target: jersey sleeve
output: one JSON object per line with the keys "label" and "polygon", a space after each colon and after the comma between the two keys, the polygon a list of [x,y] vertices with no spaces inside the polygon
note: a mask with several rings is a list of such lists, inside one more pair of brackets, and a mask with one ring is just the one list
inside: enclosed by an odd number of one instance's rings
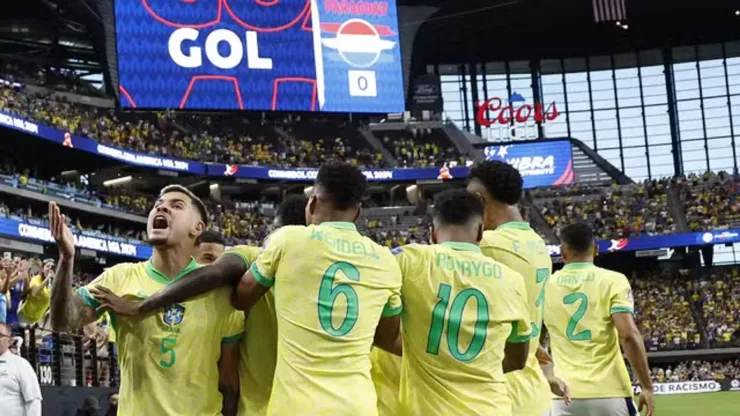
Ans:
{"label": "jersey sleeve", "polygon": [[222,255],[232,255],[236,256],[241,259],[244,263],[248,270],[260,254],[261,249],[257,247],[248,246],[244,245],[240,245],[231,248]]}
{"label": "jersey sleeve", "polygon": [[236,343],[240,341],[244,330],[245,322],[245,315],[243,311],[233,310],[224,322],[222,334],[222,344]]}
{"label": "jersey sleeve", "polygon": [[89,307],[94,310],[98,308],[101,304],[90,294],[89,289],[100,286],[107,288],[115,294],[119,293],[121,285],[121,280],[124,274],[124,268],[127,264],[122,264],[110,268],[106,270],[94,280],[85,286],[78,289],[77,292]]}
{"label": "jersey sleeve", "polygon": [[512,330],[506,342],[517,343],[526,342],[530,340],[532,336],[532,331],[531,322],[527,306],[527,298],[526,289],[523,278],[516,272],[508,268],[504,268],[501,281],[502,285],[502,295],[499,302],[496,302],[499,306],[495,312],[496,319],[497,321],[510,323]]}
{"label": "jersey sleeve", "polygon": [[265,245],[264,249],[255,262],[252,264],[250,269],[257,282],[263,286],[270,287],[274,285],[274,277],[280,262],[290,244],[300,246],[303,235],[303,231],[305,227],[293,226],[286,226],[271,234]]}
{"label": "jersey sleeve", "polygon": [[610,314],[621,313],[628,313],[632,314],[634,311],[633,296],[631,287],[626,277],[620,274],[614,283],[611,285],[610,302],[609,308]]}

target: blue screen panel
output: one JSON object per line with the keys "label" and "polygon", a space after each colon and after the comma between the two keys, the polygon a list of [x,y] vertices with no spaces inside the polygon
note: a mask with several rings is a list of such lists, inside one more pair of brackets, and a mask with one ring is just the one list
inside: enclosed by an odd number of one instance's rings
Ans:
{"label": "blue screen panel", "polygon": [[311,111],[384,113],[404,111],[403,86],[396,6],[393,1],[370,0],[115,0],[120,103],[123,108],[154,108]]}
{"label": "blue screen panel", "polygon": [[492,145],[484,149],[486,160],[497,160],[504,161],[517,168],[523,177],[525,189],[550,186],[571,184],[575,182],[575,174],[573,169],[572,144],[566,140],[499,145]]}

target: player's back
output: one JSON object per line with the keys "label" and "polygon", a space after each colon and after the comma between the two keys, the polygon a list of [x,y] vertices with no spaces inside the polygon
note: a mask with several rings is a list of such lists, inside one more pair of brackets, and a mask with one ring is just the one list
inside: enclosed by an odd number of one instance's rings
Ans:
{"label": "player's back", "polygon": [[613,313],[632,313],[631,291],[626,277],[619,273],[597,267],[590,263],[570,263],[553,275],[547,285],[546,314],[545,321],[549,334],[556,375],[568,383],[574,399],[631,397],[631,382],[620,350],[618,333],[612,319]]}
{"label": "player's back", "polygon": [[[250,310],[246,318],[245,329],[245,334],[240,345],[239,374],[240,378],[240,389],[239,414],[243,415],[258,416],[266,414],[271,392],[277,358],[277,325],[272,291],[268,291]],[[242,245],[231,248],[226,254],[239,255],[248,267],[256,260],[261,251],[260,247]]]}
{"label": "player's back", "polygon": [[[403,342],[404,351],[402,368],[399,415],[511,415],[511,407],[502,366],[507,338],[511,341],[512,327],[520,328],[529,333],[529,319],[525,306],[526,291],[520,275],[509,268],[481,254],[479,246],[463,243],[447,243],[432,246],[413,244],[394,250],[404,277],[402,296],[404,307]],[[529,337],[520,337],[520,342],[526,342]]]}
{"label": "player's back", "polygon": [[536,356],[542,324],[545,294],[545,285],[552,271],[552,262],[545,242],[526,222],[512,221],[503,224],[491,231],[485,231],[480,246],[483,254],[500,262],[516,271],[523,277],[527,292],[527,307],[532,323],[532,335],[527,363],[524,369],[506,374],[507,384],[515,413],[539,416],[546,413],[551,408],[549,400],[542,400],[550,395],[549,385],[540,367]]}
{"label": "player's back", "polygon": [[[222,397],[218,390],[219,380],[218,361],[220,357],[222,343],[239,341],[243,328],[243,313],[233,309],[230,301],[231,289],[224,287],[181,303],[170,305],[142,318],[121,317],[111,313],[111,324],[116,331],[121,372],[119,415],[184,415],[188,414],[209,415],[219,415],[222,407]],[[120,297],[133,298],[151,296],[171,282],[148,262],[119,264],[105,271],[100,277],[78,292],[90,307],[94,308],[100,305],[89,295],[89,288],[100,285],[109,289]],[[174,280],[178,279],[198,267],[193,260]]]}
{"label": "player's back", "polygon": [[272,280],[278,324],[278,358],[268,414],[287,415],[300,414],[377,415],[376,396],[370,376],[370,354],[377,325],[382,315],[397,315],[400,311],[400,296],[401,278],[398,266],[389,251],[359,234],[352,223],[322,223],[321,225],[283,227],[272,235],[264,251],[251,269],[261,283]]}

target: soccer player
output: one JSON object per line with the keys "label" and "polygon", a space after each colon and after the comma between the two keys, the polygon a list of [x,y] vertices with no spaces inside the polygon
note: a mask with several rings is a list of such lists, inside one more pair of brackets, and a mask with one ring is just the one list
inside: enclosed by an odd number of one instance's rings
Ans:
{"label": "soccer player", "polygon": [[235,255],[224,255],[212,265],[196,270],[190,277],[141,302],[129,302],[113,297],[107,299],[109,307],[124,314],[146,314],[156,305],[194,296],[216,287],[240,280],[232,301],[237,308],[249,310],[273,287],[278,333],[277,340],[278,357],[267,415],[288,415],[299,414],[309,409],[312,414],[332,414],[360,416],[377,414],[375,389],[370,378],[369,354],[373,343],[388,350],[395,349],[399,325],[401,274],[391,252],[357,233],[354,223],[360,215],[360,205],[367,186],[366,178],[357,168],[347,164],[327,164],[320,168],[305,210],[308,226],[286,226],[273,233],[269,238],[262,253],[254,263]]}
{"label": "soccer player", "polygon": [[620,273],[597,267],[592,263],[597,250],[591,229],[586,224],[573,224],[562,229],[560,234],[562,255],[566,267],[553,275],[547,284],[545,323],[549,332],[556,373],[568,382],[573,392],[573,401],[568,407],[561,400],[555,400],[553,406],[553,416],[585,416],[590,415],[629,416],[637,414],[632,397],[632,387],[629,375],[619,347],[620,342],[642,388],[639,400],[640,410],[647,408],[647,416],[654,413],[653,388],[642,338],[633,320],[633,305],[632,292],[627,278]]}
{"label": "soccer player", "polygon": [[[112,313],[112,324],[117,333],[121,377],[119,415],[206,415],[235,414],[238,396],[238,340],[243,329],[243,314],[235,312],[229,301],[230,290],[223,289],[184,303],[171,304],[146,317],[133,319]],[[88,285],[75,292],[72,288],[74,238],[56,204],[49,203],[50,228],[59,248],[59,264],[52,288],[51,301],[51,324],[55,331],[71,331],[95,321],[101,305],[93,296],[111,292],[122,297],[146,297],[177,280],[198,267],[192,256],[195,241],[205,228],[207,213],[204,204],[186,188],[176,185],[163,188],[148,217],[147,232],[153,251],[152,257],[147,262],[119,264],[110,268]]]}
{"label": "soccer player", "polygon": [[510,268],[482,254],[478,245],[483,233],[483,204],[475,195],[461,189],[442,192],[435,200],[431,236],[433,245],[411,244],[394,250],[403,275],[402,299],[404,307],[403,348],[400,395],[400,415],[513,415],[504,373],[522,369],[527,362],[531,329],[526,300],[526,288],[522,277]]}
{"label": "soccer player", "polygon": [[484,219],[485,231],[480,246],[483,254],[508,266],[523,276],[527,291],[527,305],[531,321],[532,333],[527,364],[523,370],[507,373],[507,384],[513,404],[513,414],[532,416],[547,415],[551,407],[550,393],[567,397],[567,385],[551,373],[546,351],[539,352],[543,357],[542,363],[547,371],[545,375],[538,359],[539,339],[542,326],[545,292],[545,284],[552,271],[552,262],[545,242],[523,219],[517,206],[522,194],[523,179],[518,171],[507,163],[498,161],[485,161],[472,167],[469,176],[468,190],[481,198],[485,204]]}
{"label": "soccer player", "polygon": [[194,257],[197,264],[204,265],[211,264],[223,254],[225,250],[225,242],[221,234],[214,230],[206,230],[196,239]]}

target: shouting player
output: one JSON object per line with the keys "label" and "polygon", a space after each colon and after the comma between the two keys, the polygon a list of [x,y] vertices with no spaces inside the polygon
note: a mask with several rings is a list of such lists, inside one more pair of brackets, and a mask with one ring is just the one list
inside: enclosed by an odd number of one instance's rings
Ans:
{"label": "shouting player", "polygon": [[261,255],[253,264],[240,256],[224,255],[212,265],[197,270],[175,290],[166,289],[153,298],[134,303],[111,297],[106,300],[111,308],[125,314],[148,313],[157,304],[175,301],[180,297],[188,298],[241,278],[232,301],[238,308],[247,310],[258,302],[273,286],[278,333],[278,357],[267,415],[294,415],[310,409],[312,414],[357,415],[377,415],[376,396],[370,376],[369,352],[373,343],[389,350],[394,349],[399,326],[401,277],[399,268],[390,252],[357,232],[354,223],[360,215],[360,205],[367,186],[366,178],[357,168],[347,164],[329,164],[321,167],[304,211],[309,227],[293,226],[282,227],[270,236]]}
{"label": "shouting player", "polygon": [[[236,414],[238,395],[238,341],[243,329],[243,314],[234,310],[229,301],[230,291],[223,289],[187,302],[169,305],[142,319],[134,319],[111,312],[112,324],[117,333],[121,377],[119,415],[205,415]],[[59,264],[52,288],[51,301],[51,325],[57,331],[74,330],[97,320],[96,310],[103,311],[93,294],[112,293],[122,297],[147,297],[199,267],[192,257],[195,241],[205,228],[207,213],[204,204],[186,188],[174,184],[163,189],[148,217],[147,233],[154,252],[147,262],[119,264],[108,269],[91,283],[75,292],[72,288],[74,253],[74,238],[56,204],[49,203],[50,228],[59,248]]]}
{"label": "shouting player", "polygon": [[[527,364],[523,370],[507,373],[507,384],[513,404],[513,414],[517,416],[534,416],[547,415],[551,407],[550,392],[568,397],[567,385],[560,379],[551,374],[549,363],[542,362],[548,374],[544,374],[537,356],[547,354],[543,351],[538,352],[545,302],[545,284],[552,271],[552,262],[544,240],[523,219],[517,206],[522,194],[523,179],[517,169],[504,162],[496,161],[486,161],[471,167],[467,190],[477,195],[485,202],[484,221],[485,230],[480,246],[483,254],[508,266],[523,276],[527,291],[527,306],[531,321],[532,333]],[[550,360],[548,355],[543,361]]]}
{"label": "shouting player", "polygon": [[435,200],[431,237],[433,245],[412,244],[394,250],[403,275],[402,299],[404,304],[403,345],[399,415],[512,415],[512,410],[504,373],[522,369],[527,362],[531,329],[526,303],[526,289],[522,276],[508,267],[483,255],[478,245],[483,233],[483,204],[475,195],[461,189],[442,192]]}
{"label": "shouting player", "polygon": [[563,228],[560,234],[562,255],[566,267],[553,275],[547,284],[546,314],[545,321],[551,340],[551,346],[557,374],[568,382],[572,389],[573,401],[568,407],[558,400],[554,401],[553,416],[586,416],[590,415],[631,416],[637,414],[632,397],[633,393],[630,378],[619,346],[620,342],[642,388],[639,401],[641,410],[647,409],[646,415],[651,416],[654,411],[653,388],[642,338],[633,320],[633,305],[632,292],[627,278],[620,273],[596,267],[593,262],[597,249],[591,229],[586,224],[574,224]]}

